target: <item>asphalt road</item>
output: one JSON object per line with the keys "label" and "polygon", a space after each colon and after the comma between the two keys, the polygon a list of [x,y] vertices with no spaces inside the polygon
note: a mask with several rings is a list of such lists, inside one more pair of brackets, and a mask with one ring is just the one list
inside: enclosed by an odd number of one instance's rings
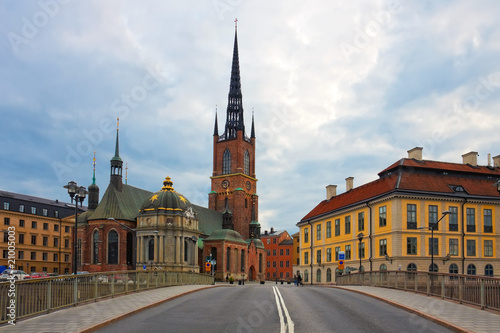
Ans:
{"label": "asphalt road", "polygon": [[367,296],[343,290],[331,288],[272,284],[260,285],[247,284],[243,286],[213,288],[186,295],[126,318],[103,328],[96,332],[203,332],[207,333],[216,332],[246,333],[273,332],[305,332],[309,333],[322,332],[452,332],[447,329],[425,319]]}

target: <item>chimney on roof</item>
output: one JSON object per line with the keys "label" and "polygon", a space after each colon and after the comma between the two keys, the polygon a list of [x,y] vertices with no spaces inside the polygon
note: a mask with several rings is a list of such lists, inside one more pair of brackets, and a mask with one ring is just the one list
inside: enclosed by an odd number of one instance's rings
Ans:
{"label": "chimney on roof", "polygon": [[268,235],[268,231],[266,229],[264,233],[266,235]]}
{"label": "chimney on roof", "polygon": [[333,197],[336,196],[336,191],[337,185],[330,185],[326,186],[326,199],[328,200]]}
{"label": "chimney on roof", "polygon": [[270,231],[271,234],[274,233],[274,227],[272,227],[271,226]]}
{"label": "chimney on roof", "polygon": [[422,152],[423,148],[421,147],[416,147],[412,149],[407,151],[408,153],[408,158],[410,159],[414,159],[420,161],[422,160]]}
{"label": "chimney on roof", "polygon": [[346,192],[347,192],[353,189],[353,183],[354,177],[349,177],[345,179],[346,181]]}
{"label": "chimney on roof", "polygon": [[472,166],[477,166],[477,159],[478,153],[472,151],[468,153],[462,155],[463,160],[463,164],[468,164]]}
{"label": "chimney on roof", "polygon": [[500,155],[498,155],[492,158],[493,160],[493,167],[500,167]]}

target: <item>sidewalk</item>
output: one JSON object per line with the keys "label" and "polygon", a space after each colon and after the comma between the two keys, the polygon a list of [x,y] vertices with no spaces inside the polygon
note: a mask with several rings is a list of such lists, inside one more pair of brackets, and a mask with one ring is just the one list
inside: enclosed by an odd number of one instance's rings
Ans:
{"label": "sidewalk", "polygon": [[476,307],[460,304],[447,300],[443,300],[439,298],[426,296],[421,294],[386,288],[363,286],[337,286],[336,288],[348,290],[368,295],[377,298],[426,318],[432,320],[458,332],[476,332],[481,333],[494,332],[498,332],[500,328],[500,312],[486,310],[482,310]]}
{"label": "sidewalk", "polygon": [[118,320],[126,316],[145,309],[155,306],[166,301],[198,290],[216,287],[212,285],[185,285],[160,288],[146,291],[139,292],[98,301],[98,302],[87,303],[73,307],[66,308],[32,318],[20,320],[15,326],[11,325],[5,325],[0,327],[0,332],[44,332],[57,333],[86,332],[99,327],[103,324]]}

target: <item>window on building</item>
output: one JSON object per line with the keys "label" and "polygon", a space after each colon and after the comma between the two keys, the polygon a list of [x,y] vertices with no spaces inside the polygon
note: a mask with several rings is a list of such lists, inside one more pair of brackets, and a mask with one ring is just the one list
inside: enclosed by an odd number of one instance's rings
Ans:
{"label": "window on building", "polygon": [[358,252],[359,258],[364,258],[365,256],[365,244],[363,243],[357,243],[359,244],[358,247]]}
{"label": "window on building", "polygon": [[326,224],[326,238],[331,238],[331,221],[327,221]]}
{"label": "window on building", "polygon": [[439,269],[436,263],[429,265],[429,272],[439,272]]}
{"label": "window on building", "polygon": [[65,262],[69,262],[69,254],[65,254],[64,259]]}
{"label": "window on building", "polygon": [[309,241],[309,232],[308,228],[304,228],[304,243],[308,243]]}
{"label": "window on building", "polygon": [[387,265],[385,264],[381,264],[380,267],[380,271],[387,271]]}
{"label": "window on building", "polygon": [[49,228],[48,223],[43,223],[43,230],[48,230]]}
{"label": "window on building", "polygon": [[316,282],[321,282],[321,270],[319,269],[317,269],[316,274]]}
{"label": "window on building", "polygon": [[387,224],[387,217],[386,206],[383,206],[379,207],[379,226],[381,227],[385,227]]}
{"label": "window on building", "polygon": [[276,238],[273,238],[273,244],[276,244]]}
{"label": "window on building", "polygon": [[416,204],[407,204],[407,229],[416,229],[417,227],[417,217]]}
{"label": "window on building", "polygon": [[305,252],[304,253],[304,265],[308,265],[309,263],[309,255],[307,251]]}
{"label": "window on building", "polygon": [[351,218],[350,216],[346,216],[345,219],[345,234],[350,234],[351,232]]}
{"label": "window on building", "polygon": [[147,251],[147,255],[148,261],[154,261],[154,252],[155,242],[154,238],[150,238],[147,243],[148,245]]}
{"label": "window on building", "polygon": [[308,282],[309,274],[308,270],[305,270],[304,273],[304,282]]}
{"label": "window on building", "polygon": [[359,212],[358,215],[358,231],[364,231],[364,212]]}
{"label": "window on building", "polygon": [[439,226],[440,225],[436,224],[438,220],[438,206],[436,205],[429,205],[428,209],[429,221],[429,227],[431,227],[435,230],[439,230]]}
{"label": "window on building", "polygon": [[31,238],[31,245],[36,245],[37,236],[36,235],[32,235]]}
{"label": "window on building", "polygon": [[340,236],[340,219],[336,219],[335,222],[335,236]]}
{"label": "window on building", "polygon": [[484,232],[487,233],[491,233],[493,232],[492,223],[492,210],[490,209],[484,209],[483,213],[484,213],[483,217],[484,221]]}
{"label": "window on building", "polygon": [[250,156],[248,150],[245,150],[244,157],[244,172],[246,175],[250,175]]}
{"label": "window on building", "polygon": [[118,264],[118,234],[115,230],[111,230],[108,234],[108,264]]}
{"label": "window on building", "polygon": [[450,212],[450,214],[448,214],[449,222],[449,231],[458,231],[458,208],[454,206],[450,206],[448,209]]}
{"label": "window on building", "polygon": [[58,262],[59,258],[58,259],[58,255],[59,254],[55,253],[53,255],[53,260],[54,262]]}
{"label": "window on building", "polygon": [[317,224],[316,228],[317,230],[316,236],[317,240],[321,240],[321,224]]}
{"label": "window on building", "polygon": [[283,267],[284,264],[283,261],[280,261],[280,267]]}
{"label": "window on building", "polygon": [[32,221],[31,226],[32,229],[37,229],[37,222],[36,221]]}
{"label": "window on building", "polygon": [[449,239],[449,252],[450,256],[458,256],[458,239]]}
{"label": "window on building", "polygon": [[273,251],[273,256],[276,256],[276,249],[271,250]]}
{"label": "window on building", "polygon": [[417,237],[408,237],[407,240],[407,255],[417,255]]}
{"label": "window on building", "polygon": [[487,257],[492,257],[493,255],[493,240],[484,240],[484,256]]}
{"label": "window on building", "polygon": [[59,231],[59,225],[58,224],[54,224],[53,227],[54,227],[54,231],[57,232]]}
{"label": "window on building", "polygon": [[332,250],[331,252],[332,249],[331,248],[327,248],[326,251],[326,262],[331,262],[332,258],[332,252],[331,254]]}
{"label": "window on building", "polygon": [[449,267],[449,273],[452,274],[458,274],[458,265],[453,263],[453,265],[452,263]]}
{"label": "window on building", "polygon": [[408,263],[407,270],[407,271],[412,272],[417,271],[417,267],[416,264],[412,263],[410,263],[409,265]]}
{"label": "window on building", "polygon": [[474,264],[469,264],[467,267],[467,274],[470,275],[476,275],[476,268]]}
{"label": "window on building", "polygon": [[57,210],[54,211],[54,216],[55,218],[59,218],[59,211]]}
{"label": "window on building", "polygon": [[290,262],[288,260],[286,262],[285,261],[286,267],[290,267]]}
{"label": "window on building", "polygon": [[65,226],[65,233],[69,233],[70,231],[70,227],[69,226]]}
{"label": "window on building", "polygon": [[283,256],[283,249],[280,249],[280,256]]}
{"label": "window on building", "polygon": [[345,260],[350,260],[351,258],[351,245],[346,245],[345,248]]}
{"label": "window on building", "polygon": [[319,264],[323,261],[320,260],[322,259],[321,256],[321,250],[317,250],[317,258],[316,263]]}
{"label": "window on building", "polygon": [[19,221],[19,227],[25,227],[25,220],[21,219]]}
{"label": "window on building", "polygon": [[3,203],[4,209],[5,210],[10,210],[10,203],[9,202],[5,202]]}
{"label": "window on building", "polygon": [[466,240],[467,257],[468,256],[476,256],[476,241],[474,240],[468,239],[470,240]]}
{"label": "window on building", "polygon": [[25,206],[22,204],[20,204],[19,207],[19,212],[24,213],[25,211]]}
{"label": "window on building", "polygon": [[437,238],[429,238],[429,255],[433,254],[434,256],[439,255],[439,239]]}
{"label": "window on building", "polygon": [[4,225],[10,225],[10,218],[8,217],[4,217]]}
{"label": "window on building", "polygon": [[36,260],[36,252],[31,252],[30,255],[30,259],[32,260]]}
{"label": "window on building", "polygon": [[65,248],[69,248],[69,244],[70,240],[69,239],[65,239],[64,242],[64,246]]}
{"label": "window on building", "polygon": [[47,216],[48,214],[48,210],[45,208],[42,209],[42,214],[43,216]]}
{"label": "window on building", "polygon": [[43,261],[47,261],[48,259],[48,253],[42,253],[42,259]]}
{"label": "window on building", "polygon": [[340,247],[335,247],[335,261],[338,261],[339,259],[339,257]]}
{"label": "window on building", "polygon": [[223,154],[223,168],[222,173],[225,174],[230,174],[231,172],[231,154],[229,149],[227,148],[226,148]]}
{"label": "window on building", "polygon": [[45,237],[45,235],[42,239],[42,246],[48,246],[48,237]]}
{"label": "window on building", "polygon": [[387,239],[382,239],[380,240],[379,241],[379,255],[381,256],[385,256],[387,253]]}
{"label": "window on building", "polygon": [[23,260],[24,258],[24,251],[20,250],[19,252],[18,250],[18,259]]}
{"label": "window on building", "polygon": [[493,277],[494,275],[494,270],[492,265],[491,264],[487,264],[485,267],[485,276]]}
{"label": "window on building", "polygon": [[332,272],[330,268],[328,268],[326,272],[326,282],[331,282],[332,280]]}
{"label": "window on building", "polygon": [[290,249],[286,249],[286,251],[285,252],[288,257],[290,254]]}
{"label": "window on building", "polygon": [[37,210],[35,206],[34,208],[32,205],[31,210],[31,214],[36,214]]}
{"label": "window on building", "polygon": [[4,249],[3,252],[3,258],[6,259],[8,258],[8,250]]}
{"label": "window on building", "polygon": [[99,236],[99,232],[98,230],[94,230],[92,237],[93,248],[92,257],[92,263],[94,264],[98,264],[99,262],[99,247],[100,241]]}
{"label": "window on building", "polygon": [[475,220],[475,208],[467,208],[466,211],[466,218],[467,232],[474,232],[476,231]]}
{"label": "window on building", "polygon": [[4,235],[3,237],[3,241],[6,243],[8,243],[8,236],[9,238],[8,232],[4,232],[3,235]]}
{"label": "window on building", "polygon": [[269,261],[267,261],[267,267],[270,268],[271,266],[271,262]]}
{"label": "window on building", "polygon": [[20,244],[24,244],[24,239],[25,235],[23,234],[19,234],[18,239],[18,243]]}

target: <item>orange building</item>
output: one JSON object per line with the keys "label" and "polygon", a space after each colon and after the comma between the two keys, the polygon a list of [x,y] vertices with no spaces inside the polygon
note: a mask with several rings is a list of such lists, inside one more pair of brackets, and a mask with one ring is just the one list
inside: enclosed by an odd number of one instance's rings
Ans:
{"label": "orange building", "polygon": [[261,236],[261,239],[267,252],[266,276],[266,280],[292,281],[293,277],[293,263],[292,258],[293,242],[292,238],[287,231],[276,231],[272,227],[268,233],[267,229]]}

